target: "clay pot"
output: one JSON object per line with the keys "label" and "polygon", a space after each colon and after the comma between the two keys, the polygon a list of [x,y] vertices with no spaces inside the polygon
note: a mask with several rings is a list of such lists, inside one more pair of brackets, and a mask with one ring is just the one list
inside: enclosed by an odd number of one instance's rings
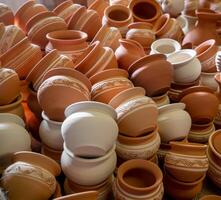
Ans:
{"label": "clay pot", "polygon": [[114,54],[113,50],[108,47],[102,47],[101,43],[98,41],[95,42],[89,45],[89,47],[83,52],[81,56],[78,57],[75,63],[75,69],[81,72],[90,78],[91,77],[96,74],[100,72],[108,69],[117,68],[118,66],[116,58]]}
{"label": "clay pot", "polygon": [[120,134],[118,136],[118,140],[116,146],[116,150],[117,156],[125,160],[137,159],[141,159],[148,160],[154,157],[158,150],[160,145],[160,137],[158,131],[158,130],[157,126],[153,132],[149,132],[146,134],[139,137],[130,137]]}
{"label": "clay pot", "polygon": [[[39,88],[37,94],[38,101],[42,109],[49,118],[49,119],[62,122],[65,118],[64,113],[65,108],[69,105],[76,102],[82,101],[86,101],[90,100],[90,91],[91,85],[88,79],[84,75],[77,71],[73,69],[69,68],[64,69],[62,68],[57,69],[52,70],[54,71],[49,71],[44,77],[43,82]],[[51,102],[53,101],[53,105]]]}
{"label": "clay pot", "polygon": [[172,17],[176,17],[180,15],[184,8],[184,2],[185,0],[178,1],[174,0],[163,0],[161,5],[163,10],[165,13],[169,13]]}
{"label": "clay pot", "polygon": [[152,97],[153,101],[156,103],[158,108],[162,106],[170,104],[170,100],[167,93],[165,94],[164,94],[160,96],[156,97]]}
{"label": "clay pot", "polygon": [[122,5],[128,7],[130,1],[126,0],[110,0],[110,5]]}
{"label": "clay pot", "polygon": [[48,33],[46,36],[49,41],[48,45],[46,47],[46,52],[50,52],[53,49],[57,49],[59,52],[59,54],[62,54],[67,56],[74,61],[78,58],[77,57],[81,55],[85,50],[88,46],[87,41],[86,43],[87,38],[88,38],[86,33],[79,31],[67,30],[63,30],[65,31],[57,31]]}
{"label": "clay pot", "polygon": [[68,150],[66,148],[64,144],[64,151],[63,151],[61,159],[61,163],[62,169],[67,178],[76,183],[80,185],[89,186],[98,184],[102,182],[110,176],[113,172],[116,166],[116,160],[115,145],[113,146],[111,150],[107,151],[109,152],[103,156],[96,158],[90,158],[92,159],[77,157]]}
{"label": "clay pot", "polygon": [[111,100],[109,103],[116,110],[118,117],[117,115],[117,120],[119,128],[120,133],[126,136],[133,137],[137,137],[152,131],[156,128],[157,122],[158,111],[156,105],[151,98],[145,96],[145,91],[143,88],[137,87],[133,87],[135,88],[130,88],[121,92],[113,98]]}
{"label": "clay pot", "polygon": [[220,106],[221,102],[221,80],[220,73],[217,73],[214,77],[214,78],[218,85],[218,89],[217,90],[216,95],[219,100],[219,105],[218,112],[215,118],[214,122],[216,125],[220,125],[221,123],[221,104]]}
{"label": "clay pot", "polygon": [[42,154],[54,160],[59,164],[60,164],[60,162],[61,158],[62,150],[56,150],[52,148],[51,148],[46,145],[42,143],[41,148],[41,154]]}
{"label": "clay pot", "polygon": [[163,38],[165,39],[159,39],[153,42],[151,46],[151,50],[150,55],[155,54],[163,54],[167,56],[169,56],[169,55],[174,53],[180,50],[181,50],[181,45],[175,40],[171,39],[167,39]]}
{"label": "clay pot", "polygon": [[113,189],[114,191],[114,195],[116,199],[137,199],[146,200],[157,199],[161,200],[163,197],[163,186],[162,182],[163,176],[161,171],[157,165],[149,161],[137,159],[132,159],[134,160],[127,161],[124,163],[118,168],[117,177],[114,184]]}
{"label": "clay pot", "polygon": [[192,183],[196,181],[205,176],[209,166],[208,159],[206,155],[206,153],[207,145],[199,144],[195,143],[181,142],[170,142],[171,146],[171,148],[170,152],[166,155],[165,160],[165,165],[164,165],[166,170],[169,175],[179,181],[187,183]]}
{"label": "clay pot", "polygon": [[201,72],[200,81],[200,85],[209,87],[211,89],[214,91],[217,91],[218,87],[218,83],[216,81],[214,77],[217,76],[215,75],[219,73],[217,72],[213,73],[209,73]]}
{"label": "clay pot", "polygon": [[132,13],[130,9],[122,5],[114,5],[107,7],[104,12],[104,16],[102,20],[102,25],[107,25],[111,27],[112,26],[117,28],[120,30],[122,37],[125,37],[128,30],[128,25],[133,22],[133,18]]}
{"label": "clay pot", "polygon": [[199,199],[202,200],[221,200],[221,196],[213,195],[206,195],[201,198]]}
{"label": "clay pot", "polygon": [[[198,22],[195,28],[189,32],[188,33],[185,37],[183,41],[183,44],[191,42],[194,45],[192,46],[196,46],[207,40],[212,39],[214,39],[219,45],[219,37],[217,32],[216,31],[216,22],[221,19],[221,14],[208,9],[200,9],[196,11],[196,14],[198,18]],[[204,32],[206,31],[204,30],[210,30],[208,31]]]}
{"label": "clay pot", "polygon": [[166,60],[166,56],[162,54],[156,54],[154,55],[146,56],[134,62],[129,68],[129,72],[131,75],[131,79],[134,85],[137,86],[143,87],[145,89],[147,96],[151,97],[160,96],[164,94],[169,90],[172,80],[173,72],[173,68],[171,64],[167,61]]}
{"label": "clay pot", "polygon": [[198,2],[199,4],[198,0],[185,0],[184,3],[184,14],[187,16],[195,16],[195,10],[197,10],[199,5]]}
{"label": "clay pot", "polygon": [[130,8],[133,14],[134,21],[138,21],[154,23],[162,14],[162,10],[160,5],[157,1],[147,0],[132,0],[129,4],[129,8]]}
{"label": "clay pot", "polygon": [[[118,127],[115,121],[117,116],[113,108],[109,106],[102,103],[94,102],[82,102],[76,103],[71,105],[66,108],[65,113],[66,118],[62,125],[61,132],[67,149],[72,152],[75,156],[86,157],[96,157],[103,156],[111,149],[117,138],[118,132]],[[101,125],[99,127],[93,126],[98,123]],[[88,135],[89,131],[91,133]],[[87,127],[84,125],[87,124]]]}
{"label": "clay pot", "polygon": [[0,98],[0,106],[9,104],[11,103],[19,96],[20,92],[20,82],[19,78],[17,74],[14,70],[4,68],[0,68],[0,89],[1,93]]}
{"label": "clay pot", "polygon": [[[94,10],[86,9],[86,7],[81,6],[81,7],[75,10],[72,15],[68,23],[68,29],[73,30],[78,30],[87,33],[89,41],[92,41],[97,32],[101,27],[101,21],[100,17],[96,11]],[[93,24],[93,28],[91,28],[91,24]]]}
{"label": "clay pot", "polygon": [[99,15],[101,20],[103,18],[105,9],[109,6],[109,2],[108,2],[105,0],[96,0],[87,8],[93,10],[95,10]]}
{"label": "clay pot", "polygon": [[219,139],[221,135],[220,130],[218,130],[213,133],[211,135],[209,139],[209,147],[211,151],[212,154],[214,154],[214,158],[217,160],[217,164],[219,164],[221,159],[221,154],[220,141]]}
{"label": "clay pot", "polygon": [[190,30],[188,29],[189,27],[188,21],[183,15],[179,15],[176,19],[182,29],[182,30],[185,36],[188,32]]}
{"label": "clay pot", "polygon": [[20,79],[25,79],[28,74],[36,63],[42,58],[42,54],[40,49],[39,46],[30,43],[30,42],[27,37],[26,37],[11,48],[6,52],[0,56],[0,61],[2,65],[2,66],[13,69],[18,73]]}
{"label": "clay pot", "polygon": [[219,102],[217,97],[215,95],[212,90],[204,86],[194,86],[196,87],[191,87],[183,91],[180,96],[180,102],[187,104],[185,109],[190,115],[193,123],[196,124],[205,124],[209,123],[213,121],[218,111]]}
{"label": "clay pot", "polygon": [[153,26],[152,24],[144,22],[136,22],[134,23],[133,23],[128,26],[129,30],[126,35],[126,39],[134,40],[138,42],[142,45],[145,50],[149,49],[151,45],[155,40],[156,39],[154,31],[152,30]]}
{"label": "clay pot", "polygon": [[197,53],[197,57],[201,63],[202,68],[202,72],[216,72],[216,67],[215,58],[218,50],[218,46],[216,46],[216,41],[212,39],[210,40],[208,40],[202,43],[195,48],[195,50]]}
{"label": "clay pot", "polygon": [[68,195],[53,199],[56,200],[86,200],[88,199],[93,200],[97,200],[97,195],[98,197],[97,191],[87,191],[89,192],[85,192],[74,194]]}
{"label": "clay pot", "polygon": [[189,114],[185,111],[184,112],[185,106],[185,104],[181,103],[174,103],[176,104],[171,104],[163,106],[159,108],[159,112],[158,121],[159,131],[161,138],[162,143],[166,143],[172,140],[177,140],[184,139],[188,134],[190,130],[191,126],[191,118]]}
{"label": "clay pot", "polygon": [[[193,82],[198,79],[201,73],[201,65],[200,61],[196,58],[196,51],[194,50],[188,49],[184,49],[182,50],[181,50],[168,56],[167,60],[173,65],[174,69],[173,77],[173,81],[176,83],[189,83]],[[194,67],[194,68],[192,67],[193,65]]]}
{"label": "clay pot", "polygon": [[57,16],[51,12],[47,11],[48,12],[42,12],[36,15],[29,20],[26,25],[26,29],[28,37],[31,42],[40,46],[42,50],[43,49],[44,49],[48,42],[47,38],[46,37],[47,33],[60,30],[65,30],[67,29],[67,25],[63,19]]}
{"label": "clay pot", "polygon": [[109,103],[110,100],[119,93],[129,88],[132,88],[133,86],[132,82],[128,79],[128,74],[125,70],[119,69],[108,69],[110,70],[105,70],[96,74],[90,78],[90,80],[92,84],[91,96],[93,101],[96,101],[105,103]]}
{"label": "clay pot", "polygon": [[120,41],[119,39],[120,45],[117,49],[116,48],[115,55],[116,57],[120,68],[126,69],[127,71],[130,66],[130,65],[141,58],[145,56],[145,53],[143,48],[140,43],[137,42],[133,40],[127,39],[121,39]]}
{"label": "clay pot", "polygon": [[15,25],[19,27],[25,32],[25,27],[27,23],[31,18],[40,13],[48,11],[46,7],[42,4],[39,4],[34,1],[35,0],[31,0],[24,3],[24,4],[19,7],[15,14]]}
{"label": "clay pot", "polygon": [[103,25],[97,33],[91,43],[94,43],[96,41],[100,41],[100,44],[104,47],[110,47],[114,52],[120,45],[119,40],[123,38],[122,37],[120,31],[115,27],[108,27],[107,25]]}
{"label": "clay pot", "polygon": [[0,3],[0,11],[1,15],[0,18],[0,22],[1,22],[5,25],[10,25],[14,24],[14,17],[13,12],[6,4]]}
{"label": "clay pot", "polygon": [[25,127],[25,123],[23,119],[18,116],[14,114],[8,113],[0,113],[0,123],[14,123],[22,127]]}

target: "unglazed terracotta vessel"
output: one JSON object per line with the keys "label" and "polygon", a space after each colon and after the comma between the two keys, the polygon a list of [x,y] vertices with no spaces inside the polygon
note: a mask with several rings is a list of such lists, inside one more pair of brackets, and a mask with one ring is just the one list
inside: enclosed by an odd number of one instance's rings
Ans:
{"label": "unglazed terracotta vessel", "polygon": [[107,7],[104,12],[104,16],[102,20],[102,25],[106,25],[118,28],[120,30],[122,37],[125,37],[128,30],[128,25],[133,22],[133,18],[131,10],[125,6],[121,5],[112,5],[108,7]]}
{"label": "unglazed terracotta vessel", "polygon": [[221,91],[221,78],[220,73],[217,73],[214,77],[214,78],[218,85],[218,88],[216,92],[216,95],[219,100],[219,105],[218,112],[215,118],[214,123],[219,126],[220,124],[221,126],[221,93],[220,95]]}
{"label": "unglazed terracotta vessel", "polygon": [[145,96],[145,91],[143,88],[137,87],[133,87],[135,88],[130,88],[121,92],[113,98],[111,100],[109,103],[116,110],[118,117],[117,115],[117,120],[119,128],[120,133],[126,136],[133,137],[141,136],[146,133],[151,132],[156,128],[157,124],[157,120],[158,112],[157,107],[154,101],[150,98]]}
{"label": "unglazed terracotta vessel", "polygon": [[166,56],[162,54],[156,54],[152,55],[146,56],[134,62],[129,68],[129,72],[131,76],[131,79],[134,85],[137,86],[143,87],[145,89],[147,96],[152,97],[160,96],[164,94],[169,90],[171,82],[172,82],[173,74],[173,68],[171,64],[166,60]]}
{"label": "unglazed terracotta vessel", "polygon": [[184,4],[185,0],[178,0],[180,1],[172,0],[163,0],[161,5],[163,10],[165,13],[169,13],[171,16],[176,17],[180,15],[184,8]]}
{"label": "unglazed terracotta vessel", "polygon": [[68,195],[56,198],[53,200],[89,200],[87,199],[93,200],[97,200],[97,195],[98,197],[97,191],[89,191],[87,192],[83,192],[75,194]]}
{"label": "unglazed terracotta vessel", "polygon": [[135,21],[140,21],[154,23],[162,14],[162,9],[160,5],[157,1],[153,0],[132,0],[129,4],[129,8],[130,8],[133,14],[133,17]]}
{"label": "unglazed terracotta vessel", "polygon": [[0,17],[0,22],[6,25],[10,25],[14,24],[14,17],[13,12],[6,4],[0,3],[0,14],[1,12]]}
{"label": "unglazed terracotta vessel", "polygon": [[95,10],[99,15],[101,19],[103,18],[105,9],[109,6],[109,2],[105,0],[95,0],[88,8],[88,9]]}
{"label": "unglazed terracotta vessel", "polygon": [[110,100],[120,92],[133,87],[133,83],[128,79],[128,72],[122,69],[108,69],[110,70],[105,70],[96,74],[90,78],[91,84],[92,82],[92,87],[91,94],[92,100],[105,103],[109,103]]}
{"label": "unglazed terracotta vessel", "polygon": [[117,177],[113,186],[113,190],[115,199],[123,200],[124,199],[130,200],[135,199],[146,200],[157,199],[161,200],[163,197],[164,191],[162,182],[163,176],[161,171],[159,167],[155,164],[149,161],[138,159],[132,159],[134,160],[127,161],[124,163],[118,168]]}

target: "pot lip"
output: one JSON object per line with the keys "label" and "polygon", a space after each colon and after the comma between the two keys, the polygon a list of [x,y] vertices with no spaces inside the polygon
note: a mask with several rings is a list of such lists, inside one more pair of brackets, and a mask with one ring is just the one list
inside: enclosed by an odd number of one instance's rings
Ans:
{"label": "pot lip", "polygon": [[182,147],[183,149],[188,148],[190,148],[194,150],[192,151],[197,150],[200,148],[202,148],[200,149],[206,151],[207,147],[207,145],[205,144],[194,143],[183,141],[180,142],[176,141],[170,141],[171,151],[173,150],[173,146]]}
{"label": "pot lip", "polygon": [[200,8],[202,9],[198,9],[195,11],[196,17],[197,15],[199,19],[200,17],[198,16],[202,16],[207,15],[207,19],[209,17],[210,20],[215,19],[217,19],[218,16],[220,20],[221,18],[221,13],[219,12],[217,12],[207,8]]}
{"label": "pot lip", "polygon": [[[162,33],[162,29],[163,31],[168,24],[170,20],[170,15],[168,13],[164,13],[166,14],[161,15],[157,21],[156,22],[154,26],[155,33],[156,34],[160,34],[161,31]],[[161,21],[165,18],[165,22],[164,23],[161,27],[157,27],[157,28],[156,30],[155,26],[157,26],[159,22],[160,25]]]}
{"label": "pot lip", "polygon": [[[148,22],[134,22],[132,24],[131,22],[128,26],[128,29],[148,29],[148,27],[151,31],[153,27],[153,24],[152,24]],[[141,26],[142,26],[142,25],[146,27],[144,28],[138,28],[135,26],[139,26],[137,27]]]}
{"label": "pot lip", "polygon": [[[162,182],[163,176],[162,172],[158,166],[150,161],[139,159],[132,159],[134,160],[129,160],[123,163],[118,169],[117,178],[119,185],[124,187],[131,191],[138,192],[145,192],[148,190],[152,190],[154,189]],[[150,172],[155,178],[156,179],[154,184],[150,186],[142,188],[140,188],[133,186],[130,185],[125,181],[123,176],[129,171],[132,169],[142,169]]]}
{"label": "pot lip", "polygon": [[121,38],[120,40],[119,38],[119,43],[122,44],[122,43],[125,44],[125,43],[136,46],[136,48],[139,48],[139,51],[143,51],[142,52],[145,57],[145,52],[143,46],[138,42],[136,40],[128,39]]}
{"label": "pot lip", "polygon": [[[209,46],[207,49],[199,54],[196,54],[196,57],[199,58],[200,58],[206,54],[214,47],[216,47],[216,42],[214,39],[210,39],[205,41],[199,45],[194,49],[196,52],[197,53],[202,48],[206,45],[207,46]],[[218,50],[218,47],[217,48]]]}
{"label": "pot lip", "polygon": [[158,108],[159,112],[159,115],[167,111],[170,111],[172,109],[177,109],[175,110],[179,109],[184,110],[186,106],[184,103],[172,103],[174,104],[170,104],[162,106]]}
{"label": "pot lip", "polygon": [[221,153],[219,153],[216,149],[213,144],[213,140],[214,136],[218,135],[216,134],[221,134],[221,130],[220,129],[216,131],[210,135],[209,140],[209,146],[214,154],[220,159],[221,159]]}
{"label": "pot lip", "polygon": [[22,103],[22,98],[21,93],[16,99],[16,100],[11,103],[6,105],[0,106],[0,110],[5,109],[7,109],[18,105]]}
{"label": "pot lip", "polygon": [[66,118],[70,116],[72,114],[78,112],[82,110],[92,109],[96,110],[97,109],[101,109],[102,112],[103,110],[107,113],[115,120],[117,119],[117,114],[115,110],[109,105],[104,103],[99,102],[87,101],[83,101],[81,102],[75,103],[68,106],[65,110],[65,114]]}
{"label": "pot lip", "polygon": [[42,111],[42,114],[41,115],[44,120],[48,121],[53,124],[60,125],[62,125],[63,122],[60,122],[49,119],[45,112],[46,111]]}

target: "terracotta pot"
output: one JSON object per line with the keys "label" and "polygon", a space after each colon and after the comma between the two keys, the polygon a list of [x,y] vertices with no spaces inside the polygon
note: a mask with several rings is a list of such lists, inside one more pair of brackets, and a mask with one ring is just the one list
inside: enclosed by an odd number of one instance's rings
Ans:
{"label": "terracotta pot", "polygon": [[95,0],[88,8],[88,9],[95,10],[99,15],[101,19],[103,18],[105,9],[109,6],[109,2],[108,2],[105,0]]}
{"label": "terracotta pot", "polygon": [[[196,87],[191,87],[183,91],[180,96],[180,102],[185,103],[186,105],[186,110],[190,115],[193,123],[196,124],[205,124],[209,123],[213,121],[218,111],[219,102],[217,97],[215,95],[212,90],[204,86],[194,86]],[[201,108],[203,107],[204,109]]]}
{"label": "terracotta pot", "polygon": [[27,37],[23,39],[11,48],[6,52],[0,56],[0,61],[2,65],[2,66],[13,69],[18,73],[20,79],[25,79],[28,74],[36,63],[42,58],[42,54],[40,49],[39,46],[32,44],[31,43],[28,39]]}
{"label": "terracotta pot", "polygon": [[[100,17],[96,11],[94,10],[86,9],[86,7],[81,6],[81,7],[75,10],[72,15],[68,23],[68,29],[73,30],[78,30],[87,33],[89,41],[92,41],[97,32],[101,27],[101,21]],[[93,24],[93,28],[91,28],[91,24]]]}
{"label": "terracotta pot", "polygon": [[[194,45],[192,46],[196,46],[207,40],[212,39],[214,39],[219,45],[219,37],[217,32],[216,31],[216,22],[221,19],[221,14],[208,9],[200,9],[196,11],[196,14],[198,18],[198,22],[195,28],[189,32],[188,33],[185,37],[183,41],[183,44],[190,42]],[[206,30],[210,30],[205,32],[205,28]]]}
{"label": "terracotta pot", "polygon": [[63,19],[57,16],[51,12],[47,11],[48,12],[43,12],[36,15],[29,20],[26,25],[26,29],[28,37],[31,42],[40,46],[42,50],[43,49],[44,49],[47,44],[48,41],[46,37],[47,33],[60,30],[65,30],[67,29],[67,25]]}
{"label": "terracotta pot", "polygon": [[131,79],[135,86],[139,86],[144,88],[146,92],[147,96],[152,97],[159,96],[164,94],[169,90],[172,80],[173,72],[173,68],[171,64],[167,61],[166,60],[166,56],[162,54],[156,54],[154,55],[146,56],[134,62],[129,68],[129,72],[131,75]]}
{"label": "terracotta pot", "polygon": [[25,123],[23,119],[18,116],[14,114],[8,113],[0,113],[0,123],[14,123],[22,127],[25,127]]}
{"label": "terracotta pot", "polygon": [[15,14],[15,25],[19,27],[25,32],[25,27],[27,23],[31,18],[40,13],[48,11],[46,7],[42,4],[39,4],[34,1],[35,0],[31,0],[24,3],[24,4],[19,7]]}
{"label": "terracotta pot", "polygon": [[5,25],[10,25],[14,24],[14,17],[13,12],[6,4],[0,3],[0,11],[1,15],[0,18],[0,22],[1,22]]}
{"label": "terracotta pot", "polygon": [[130,8],[133,14],[133,17],[135,21],[140,21],[154,23],[162,14],[162,10],[160,5],[157,1],[147,0],[132,0],[129,4],[129,8]]}
{"label": "terracotta pot", "polygon": [[125,70],[119,69],[108,69],[110,70],[105,70],[96,74],[90,78],[91,84],[92,82],[92,87],[91,94],[92,100],[105,103],[109,103],[110,100],[119,93],[129,88],[132,88],[133,86],[132,82],[128,79],[128,74]]}
{"label": "terracotta pot", "polygon": [[130,200],[134,199],[138,199],[138,198],[142,200],[159,199],[161,200],[163,197],[163,186],[162,182],[163,176],[161,171],[157,165],[149,161],[137,159],[132,159],[134,160],[127,161],[121,165],[118,169],[117,176],[113,189],[114,189],[114,195],[116,199],[126,199]]}
{"label": "terracotta pot", "polygon": [[221,104],[220,106],[221,102],[221,80],[220,73],[217,73],[214,77],[214,78],[218,85],[218,89],[217,90],[216,95],[219,100],[219,106],[217,115],[216,115],[214,123],[217,125],[220,125],[221,123]]}
{"label": "terracotta pot", "polygon": [[87,191],[89,192],[85,192],[69,195],[64,196],[57,198],[53,199],[55,200],[86,200],[88,199],[93,200],[97,200],[97,195],[98,197],[97,191]]}
{"label": "terracotta pot", "polygon": [[49,147],[43,143],[42,142],[41,149],[41,154],[42,154],[54,160],[59,164],[60,164],[61,157],[62,153],[62,150],[57,150]]}
{"label": "terracotta pot", "polygon": [[149,23],[143,22],[136,22],[134,23],[133,23],[128,26],[129,30],[126,35],[126,39],[129,39],[134,40],[138,42],[142,45],[145,50],[149,49],[151,45],[155,40],[156,39],[154,31],[151,29],[153,29],[153,25]]}
{"label": "terracotta pot", "polygon": [[126,0],[110,0],[110,5],[122,5],[128,7],[130,1]]}
{"label": "terracotta pot", "polygon": [[61,188],[59,183],[57,181],[55,193],[53,194],[53,198],[57,198],[62,196],[61,192]]}
{"label": "terracotta pot", "polygon": [[89,47],[83,52],[81,56],[79,56],[75,63],[75,69],[81,72],[90,78],[91,77],[96,74],[100,72],[108,69],[117,68],[118,66],[116,58],[114,54],[113,50],[108,47],[102,47],[101,43],[98,41],[95,42],[89,45]]}
{"label": "terracotta pot", "polygon": [[175,17],[179,16],[184,9],[184,2],[185,0],[178,1],[174,0],[163,0],[161,5],[163,10],[165,13],[169,13],[171,16]]}
{"label": "terracotta pot", "polygon": [[199,6],[199,4],[198,0],[185,0],[184,3],[184,14],[188,16],[195,16],[195,10],[197,10]]}
{"label": "terracotta pot", "polygon": [[113,5],[108,7],[107,7],[104,12],[104,16],[102,20],[102,24],[105,25],[112,26],[117,28],[120,30],[122,37],[125,37],[128,30],[128,25],[133,22],[133,18],[132,13],[130,9],[122,5]]}
{"label": "terracotta pot", "polygon": [[[117,138],[118,132],[118,127],[115,121],[117,116],[115,110],[108,105],[102,103],[94,102],[82,102],[76,103],[71,105],[66,108],[65,113],[66,118],[62,125],[61,132],[67,149],[72,152],[75,156],[84,157],[96,157],[103,156],[111,149]],[[93,125],[98,124],[96,123],[103,124],[98,127]],[[87,124],[87,127],[84,125]],[[90,135],[87,133],[90,132]]]}
{"label": "terracotta pot", "polygon": [[202,200],[221,200],[221,196],[213,195],[206,195],[201,198],[199,199]]}
{"label": "terracotta pot", "polygon": [[216,72],[216,67],[215,58],[218,50],[218,46],[216,46],[216,41],[212,39],[210,40],[208,40],[202,43],[195,48],[196,53],[197,51],[197,55],[196,57],[200,60],[202,68],[202,72]]}
{"label": "terracotta pot", "polygon": [[143,88],[137,87],[133,87],[135,88],[130,88],[124,91],[123,91],[114,97],[109,103],[116,111],[118,115],[117,120],[119,128],[120,133],[126,136],[133,137],[137,137],[152,131],[156,128],[157,122],[158,111],[156,105],[151,98],[145,96],[145,92]]}
{"label": "terracotta pot", "polygon": [[66,30],[62,31],[57,31],[48,33],[46,36],[49,41],[48,45],[46,47],[46,52],[50,52],[52,49],[56,49],[60,52],[58,53],[61,54],[68,56],[74,63],[78,56],[79,56],[83,53],[88,46],[88,43],[86,42],[87,38],[88,38],[86,33],[79,31],[69,30]]}
{"label": "terracotta pot", "polygon": [[170,104],[170,100],[167,93],[160,96],[154,97],[152,97],[152,98],[157,105],[158,108],[162,106]]}
{"label": "terracotta pot", "polygon": [[212,153],[214,154],[218,161],[217,165],[220,161],[221,157],[221,150],[220,146],[219,142],[220,143],[219,139],[221,135],[220,130],[218,130],[213,133],[211,135],[209,139],[209,148],[210,148]]}
{"label": "terracotta pot", "polygon": [[184,34],[181,27],[180,26],[178,22],[175,18],[171,18],[169,14],[166,13],[158,18],[154,25],[153,30],[154,30],[157,37],[160,38],[170,38],[175,40],[181,43],[184,37]]}
{"label": "terracotta pot", "polygon": [[107,25],[103,25],[97,33],[91,43],[94,43],[96,41],[100,41],[100,44],[104,47],[110,47],[114,52],[120,45],[119,40],[123,38],[122,37],[120,31],[115,27],[108,27]]}
{"label": "terracotta pot", "polygon": [[120,68],[126,69],[127,71],[130,66],[130,65],[141,58],[145,56],[145,53],[143,48],[140,43],[137,42],[133,40],[127,39],[121,39],[120,41],[119,39],[120,45],[117,49],[116,48],[115,55],[116,57]]}

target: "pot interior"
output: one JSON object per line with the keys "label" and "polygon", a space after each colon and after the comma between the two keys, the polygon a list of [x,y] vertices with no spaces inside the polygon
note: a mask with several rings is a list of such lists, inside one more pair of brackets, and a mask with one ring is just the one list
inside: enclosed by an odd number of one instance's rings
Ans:
{"label": "pot interior", "polygon": [[108,16],[109,16],[110,19],[117,21],[124,21],[128,19],[129,15],[127,12],[119,9],[117,9],[112,11],[111,11]]}
{"label": "pot interior", "polygon": [[133,13],[138,17],[144,19],[151,19],[155,17],[157,13],[157,11],[155,7],[151,4],[146,2],[139,2],[141,3],[136,3],[138,4],[134,5],[133,9]]}
{"label": "pot interior", "polygon": [[156,46],[156,50],[160,53],[165,54],[169,54],[175,52],[176,50],[174,46],[169,44],[165,44],[161,45],[157,47]]}

